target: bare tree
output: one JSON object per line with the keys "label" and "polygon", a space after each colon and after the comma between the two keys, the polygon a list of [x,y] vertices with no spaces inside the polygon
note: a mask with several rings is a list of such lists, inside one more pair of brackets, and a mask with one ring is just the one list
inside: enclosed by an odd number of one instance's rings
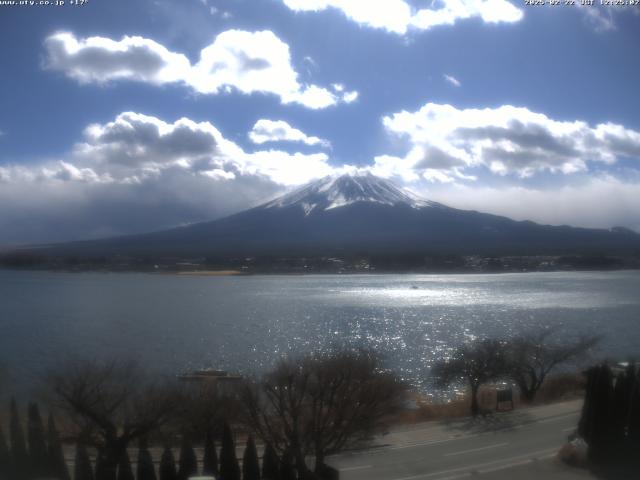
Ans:
{"label": "bare tree", "polygon": [[72,362],[53,372],[48,376],[52,392],[60,408],[66,412],[76,427],[75,437],[99,449],[102,459],[102,473],[107,480],[115,480],[117,466],[130,442],[135,439],[145,436],[168,421],[175,412],[177,401],[175,390],[167,385],[151,382],[146,379],[133,363],[113,362]]}
{"label": "bare tree", "polygon": [[477,395],[481,385],[490,381],[498,379],[506,374],[505,351],[505,343],[495,339],[485,339],[461,346],[455,352],[450,359],[438,362],[432,367],[432,373],[436,378],[439,384],[445,386],[456,382],[463,381],[467,383],[471,391],[471,414],[476,417],[480,410]]}
{"label": "bare tree", "polygon": [[271,444],[281,456],[285,451],[294,452],[295,458],[302,475],[310,476],[305,463],[305,457],[308,452],[302,441],[304,432],[303,428],[307,411],[305,404],[308,398],[308,388],[310,372],[303,368],[301,364],[292,360],[282,360],[273,371],[265,375],[261,382],[248,383],[242,394],[243,403],[246,408],[246,422],[264,441]]}
{"label": "bare tree", "polygon": [[588,354],[590,350],[598,344],[601,339],[599,336],[583,336],[573,340],[553,341],[553,336],[557,332],[553,329],[546,329],[517,337],[510,341],[507,347],[506,357],[508,374],[518,386],[521,393],[521,398],[526,402],[532,402],[550,372],[560,365],[581,360]]}
{"label": "bare tree", "polygon": [[299,359],[284,360],[260,382],[248,385],[243,394],[249,426],[266,442],[274,446],[281,454],[288,452],[292,455],[299,475],[303,478],[315,478],[304,461],[307,454],[315,457],[315,472],[320,469],[327,455],[338,453],[353,445],[368,439],[383,425],[385,419],[402,407],[407,387],[392,374],[382,371],[377,357],[370,352],[361,351],[309,356]]}
{"label": "bare tree", "polygon": [[383,427],[385,419],[403,407],[407,388],[395,375],[381,370],[378,357],[370,352],[344,352],[308,361],[308,368],[313,372],[309,392],[311,411],[309,430],[317,470],[324,462],[325,456],[337,453],[353,445],[370,439],[376,431]]}

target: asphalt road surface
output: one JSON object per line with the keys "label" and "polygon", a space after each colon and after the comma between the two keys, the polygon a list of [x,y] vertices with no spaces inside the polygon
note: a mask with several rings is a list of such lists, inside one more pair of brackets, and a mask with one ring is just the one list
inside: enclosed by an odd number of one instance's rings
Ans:
{"label": "asphalt road surface", "polygon": [[[582,401],[573,401],[552,405],[496,414],[475,420],[466,419],[446,424],[433,422],[418,425],[414,427],[395,430],[377,440],[375,445],[370,449],[332,457],[328,463],[339,469],[341,480],[450,480],[512,469],[524,470],[520,467],[546,461],[556,455],[557,451],[577,425]],[[527,478],[521,472],[518,478]]]}

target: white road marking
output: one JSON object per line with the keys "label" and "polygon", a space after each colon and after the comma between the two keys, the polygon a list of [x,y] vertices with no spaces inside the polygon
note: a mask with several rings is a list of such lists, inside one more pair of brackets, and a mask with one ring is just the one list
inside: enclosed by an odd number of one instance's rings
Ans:
{"label": "white road marking", "polygon": [[553,452],[545,455],[536,456],[532,458],[515,462],[509,463],[486,469],[481,469],[478,471],[482,474],[489,473],[514,467],[527,464],[535,460],[543,460],[555,457],[558,451],[554,450]]}
{"label": "white road marking", "polygon": [[579,412],[575,412],[567,414],[539,420],[534,423],[547,423],[559,420],[570,417],[577,416],[581,413]]}
{"label": "white road marking", "polygon": [[[381,446],[377,448],[371,448],[357,453],[357,456],[370,456],[386,454],[390,451],[399,450],[418,447],[435,445],[464,439],[473,438],[478,436],[487,435],[484,433],[482,434],[476,434],[463,436],[459,436],[438,440],[434,440],[425,442],[404,444],[395,446]],[[342,454],[340,455],[336,455],[335,458],[345,457],[349,458],[355,456],[352,454]]]}
{"label": "white road marking", "polygon": [[442,456],[446,457],[462,455],[467,453],[471,453],[499,447],[505,446],[509,444],[508,442],[504,442],[502,443],[494,444],[477,448],[471,449],[455,452],[445,454]]}
{"label": "white road marking", "polygon": [[440,440],[434,440],[426,442],[417,443],[413,443],[395,446],[390,447],[386,447],[383,451],[392,450],[398,450],[417,447],[426,446],[450,442],[458,440],[473,438],[484,434],[473,434],[457,437],[452,437]]}
{"label": "white road marking", "polygon": [[374,466],[370,465],[364,465],[360,466],[356,466],[343,468],[339,468],[339,469],[341,472],[357,470],[372,468]]}

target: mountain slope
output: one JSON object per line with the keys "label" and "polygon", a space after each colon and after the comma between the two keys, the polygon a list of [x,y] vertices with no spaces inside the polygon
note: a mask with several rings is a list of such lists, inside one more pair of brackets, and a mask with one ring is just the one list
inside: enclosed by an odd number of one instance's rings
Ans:
{"label": "mountain slope", "polygon": [[528,221],[520,222],[499,216],[451,208],[441,204],[421,199],[385,180],[366,173],[321,179],[255,208],[218,220],[160,232],[54,246],[52,252],[94,255],[287,255],[320,255],[413,252],[522,254],[632,251],[640,249],[640,235],[625,229],[608,230],[539,225]]}
{"label": "mountain slope", "polygon": [[327,210],[338,208],[360,202],[391,206],[403,204],[415,208],[420,208],[430,206],[443,206],[420,198],[408,192],[400,189],[390,182],[367,173],[365,174],[348,174],[337,177],[331,176],[323,178],[265,204],[259,208],[267,210],[295,206],[300,206],[307,216],[314,211]]}

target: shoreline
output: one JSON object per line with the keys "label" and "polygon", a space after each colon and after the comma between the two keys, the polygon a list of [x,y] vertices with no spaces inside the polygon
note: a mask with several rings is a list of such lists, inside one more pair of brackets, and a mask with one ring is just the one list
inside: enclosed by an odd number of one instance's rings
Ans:
{"label": "shoreline", "polygon": [[567,269],[527,270],[523,271],[515,270],[492,271],[474,270],[444,270],[436,271],[404,270],[396,271],[390,270],[350,271],[244,271],[231,269],[215,270],[172,270],[130,269],[108,269],[90,268],[82,269],[48,268],[15,268],[0,266],[0,272],[26,272],[79,274],[88,273],[111,274],[138,274],[197,277],[236,276],[250,277],[263,276],[370,276],[403,275],[411,276],[420,275],[446,276],[479,275],[507,275],[565,273],[607,273],[640,272],[640,268],[594,269]]}
{"label": "shoreline", "polygon": [[[159,273],[179,275],[182,276],[199,276],[203,277],[216,276],[233,276],[246,275],[242,271],[236,270],[195,270],[193,271],[164,272],[159,272]],[[145,273],[144,271],[139,273]]]}

